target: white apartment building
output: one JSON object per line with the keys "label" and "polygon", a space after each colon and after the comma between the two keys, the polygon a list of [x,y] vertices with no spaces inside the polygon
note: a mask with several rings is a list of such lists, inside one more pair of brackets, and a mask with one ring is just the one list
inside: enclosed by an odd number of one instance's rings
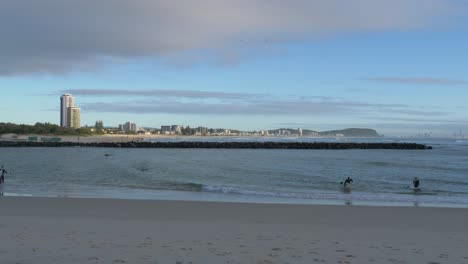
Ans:
{"label": "white apartment building", "polygon": [[67,127],[70,128],[79,128],[81,127],[80,120],[80,108],[76,107],[68,107],[67,110]]}
{"label": "white apartment building", "polygon": [[80,128],[80,108],[76,107],[74,103],[74,97],[70,94],[63,94],[60,98],[60,126],[66,128]]}
{"label": "white apartment building", "polygon": [[121,125],[119,125],[120,130],[122,130],[126,132],[135,132],[135,134],[138,130],[138,128],[136,124],[135,123],[127,122],[125,124]]}
{"label": "white apartment building", "polygon": [[74,107],[74,97],[70,94],[63,94],[60,98],[60,126],[63,127],[68,127],[69,122],[68,121],[68,116],[69,116],[68,112],[68,108],[73,107]]}

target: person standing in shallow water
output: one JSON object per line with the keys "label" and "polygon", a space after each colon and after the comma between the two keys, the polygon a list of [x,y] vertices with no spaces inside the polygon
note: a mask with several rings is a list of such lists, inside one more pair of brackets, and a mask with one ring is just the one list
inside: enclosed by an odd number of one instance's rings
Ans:
{"label": "person standing in shallow water", "polygon": [[345,187],[350,185],[353,181],[348,175],[347,179],[343,182],[343,184]]}
{"label": "person standing in shallow water", "polygon": [[419,188],[420,182],[419,178],[418,177],[414,177],[413,182],[413,187],[415,188]]}
{"label": "person standing in shallow water", "polygon": [[4,169],[4,166],[1,166],[0,171],[0,184],[4,183],[5,174],[8,172]]}

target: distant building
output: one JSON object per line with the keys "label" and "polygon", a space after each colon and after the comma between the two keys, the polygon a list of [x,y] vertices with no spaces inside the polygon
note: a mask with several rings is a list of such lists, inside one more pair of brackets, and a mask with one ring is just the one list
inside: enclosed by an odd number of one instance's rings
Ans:
{"label": "distant building", "polygon": [[60,126],[65,128],[70,127],[69,124],[70,124],[69,119],[69,112],[68,114],[69,108],[76,106],[74,104],[74,97],[70,94],[63,94],[60,98]]}
{"label": "distant building", "polygon": [[205,136],[208,134],[208,128],[206,127],[198,127],[196,130],[196,135],[200,135]]}
{"label": "distant building", "polygon": [[160,129],[161,134],[171,134],[171,126],[161,126],[161,131]]}
{"label": "distant building", "polygon": [[67,126],[65,127],[72,128],[79,128],[81,127],[80,122],[80,108],[76,107],[68,107],[67,110]]}
{"label": "distant building", "polygon": [[136,133],[138,130],[138,128],[136,124],[135,123],[127,122],[125,124],[121,125],[119,125],[119,130],[122,131],[126,132],[127,133],[131,132]]}
{"label": "distant building", "polygon": [[178,125],[172,125],[171,128],[171,132],[175,134],[181,134],[182,132],[182,126]]}

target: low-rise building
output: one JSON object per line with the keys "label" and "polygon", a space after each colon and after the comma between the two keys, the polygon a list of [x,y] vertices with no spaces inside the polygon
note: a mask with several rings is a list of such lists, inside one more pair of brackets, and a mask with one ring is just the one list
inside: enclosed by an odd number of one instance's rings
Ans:
{"label": "low-rise building", "polygon": [[180,125],[172,125],[171,128],[171,132],[174,134],[181,134],[182,132],[182,126]]}
{"label": "low-rise building", "polygon": [[138,130],[138,128],[136,124],[135,123],[127,122],[125,124],[121,125],[119,125],[119,130],[123,131],[127,133],[131,132],[132,133],[136,133]]}
{"label": "low-rise building", "polygon": [[171,126],[161,126],[161,128],[160,133],[163,134],[171,134]]}

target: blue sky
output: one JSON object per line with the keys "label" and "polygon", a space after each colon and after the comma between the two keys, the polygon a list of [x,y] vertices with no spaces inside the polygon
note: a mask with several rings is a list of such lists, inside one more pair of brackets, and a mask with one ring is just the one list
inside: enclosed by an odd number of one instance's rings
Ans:
{"label": "blue sky", "polygon": [[114,1],[110,7],[110,0],[80,1],[41,0],[33,3],[0,3],[0,36],[4,41],[0,42],[0,87],[2,91],[0,110],[0,122],[27,123],[44,122],[59,123],[59,96],[65,92],[72,93],[82,110],[82,124],[93,125],[96,120],[103,120],[106,126],[114,126],[129,121],[148,127],[175,124],[255,130],[286,127],[322,130],[356,127],[374,128],[384,135],[415,135],[419,133],[447,136],[461,130],[468,134],[468,114],[466,103],[468,96],[468,2],[455,0],[329,1],[186,1]]}

